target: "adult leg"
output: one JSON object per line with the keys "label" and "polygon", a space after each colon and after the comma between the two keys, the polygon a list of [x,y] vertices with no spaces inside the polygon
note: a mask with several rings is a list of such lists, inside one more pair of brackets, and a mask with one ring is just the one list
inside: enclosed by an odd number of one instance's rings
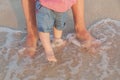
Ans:
{"label": "adult leg", "polygon": [[27,33],[26,44],[27,50],[26,48],[27,52],[28,53],[32,56],[34,55],[36,47],[37,39],[37,31],[35,17],[35,0],[22,0],[22,4],[23,8],[26,21],[27,27]]}
{"label": "adult leg", "polygon": [[73,5],[72,8],[74,20],[76,33],[78,39],[83,40],[83,41],[89,39],[87,38],[92,38],[92,37],[87,30],[85,26],[84,15],[84,0],[77,0],[76,4]]}
{"label": "adult leg", "polygon": [[84,0],[77,0],[76,4],[73,5],[72,8],[74,20],[76,33],[77,37],[80,41],[85,42],[84,45],[84,47],[90,48],[91,47],[95,47],[100,44],[97,40],[96,42],[96,38],[95,40],[94,38],[87,30],[85,26],[84,15]]}

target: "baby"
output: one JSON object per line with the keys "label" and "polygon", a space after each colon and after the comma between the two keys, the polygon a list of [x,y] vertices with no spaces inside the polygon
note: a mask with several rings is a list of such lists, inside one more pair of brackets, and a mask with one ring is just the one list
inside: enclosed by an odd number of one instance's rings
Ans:
{"label": "baby", "polygon": [[[62,38],[62,34],[65,24],[66,17],[68,9],[70,9],[72,5],[76,3],[76,0],[36,0],[36,18],[37,26],[39,34],[39,37],[41,41],[45,51],[46,55],[46,57],[48,61],[57,62],[57,60],[54,54],[53,48],[52,48],[52,44],[53,44],[59,46],[57,47],[64,45],[66,41],[65,42]],[[54,37],[53,43],[51,44],[50,39],[50,33],[53,29]]]}

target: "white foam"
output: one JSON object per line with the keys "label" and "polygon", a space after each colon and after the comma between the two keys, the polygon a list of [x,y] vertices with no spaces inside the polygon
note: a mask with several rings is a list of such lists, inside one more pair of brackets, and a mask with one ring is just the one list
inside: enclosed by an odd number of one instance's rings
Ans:
{"label": "white foam", "polygon": [[108,19],[103,19],[95,24],[94,24],[89,28],[92,28],[98,26],[99,24],[103,24],[104,25],[109,22],[111,22],[115,24],[120,27],[120,21],[109,19],[111,18],[106,18]]}
{"label": "white foam", "polygon": [[7,73],[4,79],[5,80],[9,80],[11,76],[12,73],[13,75],[14,70],[16,70],[18,68],[17,61],[12,61],[12,63],[11,61],[7,67],[8,71],[7,69]]}
{"label": "white foam", "polygon": [[30,75],[32,76],[29,76],[23,79],[24,80],[36,80],[36,76]]}
{"label": "white foam", "polygon": [[[118,35],[120,34],[120,22],[115,20],[109,19],[105,19],[95,24],[91,27],[90,27],[89,31],[92,31],[93,35],[95,35],[95,37],[97,37],[103,42],[104,42],[100,48],[99,53],[98,51],[99,56],[96,56],[96,58],[91,57],[87,54],[83,53],[79,50],[73,49],[73,47],[64,49],[64,53],[61,54],[61,63],[56,64],[58,65],[50,66],[43,61],[46,59],[42,59],[44,55],[44,52],[37,54],[36,58],[35,59],[31,59],[31,58],[22,56],[23,54],[24,49],[23,47],[20,51],[20,48],[12,45],[17,39],[12,35],[20,33],[24,33],[24,32],[3,27],[0,27],[0,32],[6,32],[7,34],[6,39],[7,39],[5,43],[0,51],[0,57],[1,57],[0,61],[5,61],[4,65],[0,65],[0,67],[5,67],[2,74],[4,74],[4,79],[2,78],[4,80],[22,80],[20,79],[27,80],[31,80],[29,79],[35,80],[42,77],[45,78],[42,80],[65,80],[67,79],[72,80],[76,80],[76,76],[77,77],[81,78],[77,80],[97,80],[103,80],[106,78],[110,78],[108,77],[116,75],[120,75],[119,61],[115,61],[115,64],[113,65],[109,65],[111,64],[111,60],[109,56],[110,55],[108,51],[112,49],[115,52],[113,47],[116,46],[116,48],[120,46],[119,45],[113,43],[117,35],[118,38],[116,39],[120,39]],[[76,38],[75,34],[71,33],[72,34],[68,34],[67,38],[70,43],[72,43],[77,46],[80,47],[81,44],[76,39]],[[118,54],[118,52],[114,53],[111,52],[111,55],[112,54],[116,55],[116,59],[120,57],[115,54]],[[59,76],[51,76],[48,74],[57,75],[57,72]],[[13,49],[15,49],[14,53],[11,53],[12,48]],[[116,80],[119,80],[120,78],[119,76],[117,76]],[[77,62],[77,64],[73,66],[71,65],[76,62]],[[115,24],[115,26],[113,25],[108,24],[110,23]],[[20,41],[21,42],[23,41],[23,37]],[[92,76],[87,75],[85,74],[89,74]],[[87,62],[86,64],[83,62]],[[1,64],[3,64],[4,62],[2,63],[0,63]],[[26,71],[27,69],[28,71],[28,72]],[[101,25],[103,26],[98,26]],[[90,59],[92,58],[93,60]],[[69,48],[69,52],[68,50]],[[88,66],[87,64],[88,62]],[[1,71],[0,73],[1,75]]]}
{"label": "white foam", "polygon": [[69,42],[74,44],[75,45],[79,47],[81,47],[81,46],[80,42],[76,39],[76,37],[75,33],[69,33],[66,38]]}
{"label": "white foam", "polygon": [[0,32],[4,32],[7,33],[6,37],[6,41],[4,45],[1,46],[1,48],[4,47],[10,47],[11,46],[11,42],[12,43],[16,40],[13,35],[14,34],[20,34],[25,32],[23,32],[18,30],[14,30],[9,28],[4,27],[0,27]]}

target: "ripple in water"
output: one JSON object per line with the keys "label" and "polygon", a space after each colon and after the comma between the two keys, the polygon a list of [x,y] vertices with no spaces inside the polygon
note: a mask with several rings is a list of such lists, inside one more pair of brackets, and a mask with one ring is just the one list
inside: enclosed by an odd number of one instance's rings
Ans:
{"label": "ripple in water", "polygon": [[43,51],[40,50],[44,49],[40,46],[38,46],[38,47],[36,55],[38,55],[33,59],[32,59],[28,56],[24,55],[20,49],[24,47],[22,45],[25,40],[25,33],[20,31],[18,31],[3,27],[0,27],[0,35],[1,33],[0,40],[0,80],[119,80],[120,78],[120,47],[119,49],[120,43],[119,44],[120,38],[120,22],[118,21],[113,20],[109,19],[105,19],[95,24],[89,28],[89,30],[93,36],[101,40],[103,44],[100,47],[98,52],[93,56],[87,52],[83,52],[80,48],[80,43],[74,38],[74,34],[72,33],[68,34],[67,38],[69,39],[69,42],[74,43],[68,45],[61,51],[60,52],[56,51],[55,54],[58,60],[58,63],[54,64],[47,63],[45,60],[45,56]]}

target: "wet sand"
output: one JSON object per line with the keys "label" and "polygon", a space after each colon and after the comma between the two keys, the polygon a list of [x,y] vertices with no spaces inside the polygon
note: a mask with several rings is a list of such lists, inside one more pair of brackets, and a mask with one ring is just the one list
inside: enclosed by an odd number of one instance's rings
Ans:
{"label": "wet sand", "polygon": [[43,49],[39,41],[39,44],[36,52],[36,56],[32,59],[27,55],[23,53],[22,48],[25,46],[23,45],[26,37],[26,32],[19,31],[4,27],[0,27],[0,37],[0,80],[120,80],[120,32],[120,22],[115,20],[108,19],[104,19],[104,20],[98,22],[90,27],[89,30],[93,36],[101,40],[103,44],[100,47],[97,53],[95,54],[91,54],[85,51],[84,51],[78,46],[72,43],[69,43],[63,50],[59,51],[55,50],[55,54],[58,60],[58,63],[54,64],[55,63],[48,63],[45,59],[45,55]]}

